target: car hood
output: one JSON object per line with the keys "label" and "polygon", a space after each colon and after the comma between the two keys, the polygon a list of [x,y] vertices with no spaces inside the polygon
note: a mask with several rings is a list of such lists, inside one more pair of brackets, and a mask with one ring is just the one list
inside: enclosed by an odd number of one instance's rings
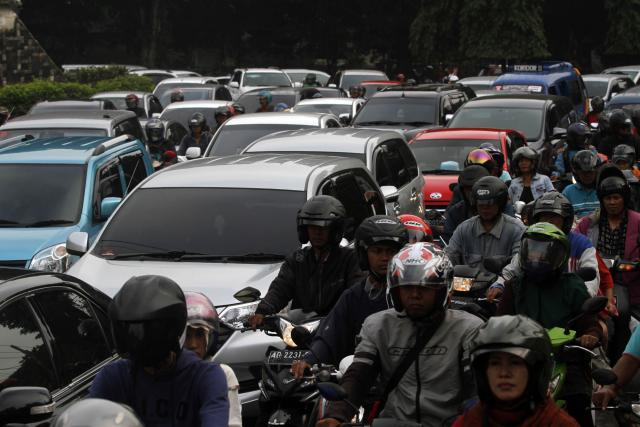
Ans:
{"label": "car hood", "polygon": [[266,294],[270,284],[277,275],[282,262],[253,264],[249,263],[218,263],[150,261],[126,260],[115,261],[99,258],[88,252],[66,272],[90,284],[111,297],[118,291],[127,280],[134,276],[155,274],[169,277],[179,284],[184,291],[192,291],[201,292],[208,296],[216,306],[223,306],[238,303],[233,297],[234,293],[247,286],[251,286],[261,291],[262,295]]}
{"label": "car hood", "polygon": [[452,192],[450,188],[450,183],[457,183],[459,174],[451,173],[453,174],[424,174],[423,198],[425,205],[448,205],[452,197]]}
{"label": "car hood", "polygon": [[65,243],[68,235],[73,231],[77,231],[78,227],[75,226],[71,227],[53,227],[31,228],[0,228],[0,260],[30,260],[37,252],[48,247],[61,243]]}

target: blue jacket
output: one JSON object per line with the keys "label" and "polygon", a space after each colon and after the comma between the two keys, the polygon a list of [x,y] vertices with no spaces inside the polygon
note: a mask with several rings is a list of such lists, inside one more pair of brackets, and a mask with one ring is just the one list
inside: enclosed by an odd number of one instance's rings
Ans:
{"label": "blue jacket", "polygon": [[[536,173],[533,177],[531,183],[531,190],[534,200],[536,200],[546,192],[555,190],[548,176]],[[520,200],[524,187],[522,177],[517,177],[512,180],[508,190],[511,203],[514,203]]]}
{"label": "blue jacket", "polygon": [[579,182],[568,186],[563,190],[562,194],[569,199],[574,208],[575,215],[579,218],[581,218],[593,212],[600,207],[600,204],[595,187],[590,189],[583,186]]}
{"label": "blue jacket", "polygon": [[152,377],[141,368],[134,369],[131,360],[120,359],[104,367],[95,378],[90,388],[89,397],[102,398],[130,406],[140,418],[144,425],[158,427],[194,427],[198,426],[217,427],[227,427],[229,414],[226,377],[223,371],[218,364],[201,360],[191,351],[183,350],[177,358],[175,371],[162,377]]}

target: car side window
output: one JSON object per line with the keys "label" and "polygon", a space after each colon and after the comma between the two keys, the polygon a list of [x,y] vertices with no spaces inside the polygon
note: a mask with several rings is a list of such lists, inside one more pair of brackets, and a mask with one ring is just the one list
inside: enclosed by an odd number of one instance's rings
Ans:
{"label": "car side window", "polygon": [[144,162],[143,153],[139,150],[134,152],[123,154],[125,155],[120,156],[120,160],[125,178],[126,195],[148,176],[147,173]]}
{"label": "car side window", "polygon": [[117,160],[115,160],[102,167],[97,173],[94,195],[93,213],[94,221],[100,221],[100,207],[102,200],[108,197],[118,197],[122,198],[124,189],[121,178]]}
{"label": "car side window", "polygon": [[375,172],[378,183],[381,186],[389,185],[397,187],[399,189],[411,181],[411,174],[407,164],[406,165],[398,147],[398,141],[389,141],[380,145],[376,151],[375,156]]}
{"label": "car side window", "polygon": [[400,153],[407,168],[409,175],[410,180],[412,180],[419,175],[417,162],[413,154],[407,144],[401,142],[397,142],[396,146]]}
{"label": "car side window", "polygon": [[28,303],[23,299],[19,299],[0,309],[0,368],[0,391],[7,387],[22,386],[33,386],[44,387],[50,390],[58,389],[58,383],[56,379],[50,351],[44,340],[42,332]]}
{"label": "car side window", "polygon": [[155,113],[162,113],[163,109],[161,104],[159,100],[154,96],[150,96],[149,101],[150,106],[149,110],[149,114],[151,115]]}

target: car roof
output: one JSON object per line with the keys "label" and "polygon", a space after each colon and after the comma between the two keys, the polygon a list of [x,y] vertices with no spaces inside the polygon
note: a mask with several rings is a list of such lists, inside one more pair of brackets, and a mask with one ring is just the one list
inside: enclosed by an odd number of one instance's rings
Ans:
{"label": "car roof", "polygon": [[348,69],[343,71],[343,75],[353,74],[368,75],[386,75],[383,71],[372,69]]}
{"label": "car roof", "polygon": [[625,66],[621,66],[611,67],[605,69],[604,72],[619,71],[625,70],[632,71],[640,71],[640,65],[629,65]]}
{"label": "car roof", "polygon": [[263,113],[254,113],[237,115],[232,117],[225,122],[223,126],[233,126],[257,124],[284,124],[317,125],[319,122],[322,116],[332,115],[324,113],[303,113],[281,112],[265,112]]}
{"label": "car roof", "polygon": [[630,78],[626,75],[618,74],[583,74],[582,77],[584,81],[610,81],[623,78],[628,79]]}
{"label": "car roof", "polygon": [[272,73],[283,73],[284,71],[280,69],[270,68],[240,68],[246,72],[253,72]]}
{"label": "car roof", "polygon": [[256,152],[315,152],[365,154],[368,144],[377,142],[378,140],[403,139],[398,132],[358,128],[326,128],[324,129],[307,129],[276,132],[259,139],[247,147],[246,152],[253,152],[252,149],[256,149]]}
{"label": "car roof", "polygon": [[222,106],[226,106],[232,103],[231,101],[211,100],[193,100],[195,101],[190,101],[174,102],[167,105],[163,111],[167,111],[179,109],[208,109],[217,108]]}
{"label": "car roof", "polygon": [[[11,163],[48,163],[71,164],[83,164],[96,154],[100,154],[105,151],[97,148],[102,145],[106,148],[124,143],[132,139],[127,136],[116,137],[90,136],[75,136],[69,137],[22,139],[0,144],[0,163],[4,164]],[[108,141],[114,141],[107,144]]]}
{"label": "car roof", "polygon": [[110,91],[106,92],[102,92],[95,94],[90,98],[94,99],[109,98],[114,97],[118,98],[121,97],[123,98],[130,94],[135,94],[138,98],[142,98],[148,95],[152,95],[152,92],[132,91]]}
{"label": "car roof", "polygon": [[286,73],[290,72],[293,73],[307,73],[320,74],[328,77],[331,76],[327,73],[319,70],[307,69],[281,69]]}
{"label": "car roof", "polygon": [[196,187],[272,189],[296,191],[306,191],[309,176],[318,168],[341,169],[351,169],[364,166],[360,160],[334,156],[312,155],[292,153],[288,154],[258,153],[260,154],[245,154],[199,159],[179,164],[155,174],[142,184],[140,188],[192,188]]}
{"label": "car roof", "polygon": [[333,97],[322,97],[320,98],[314,98],[302,100],[297,103],[294,108],[300,105],[308,105],[312,104],[323,105],[351,105],[360,98],[351,98],[339,97],[341,98]]}
{"label": "car roof", "polygon": [[73,110],[71,111],[63,111],[45,112],[22,116],[14,118],[4,124],[0,129],[5,130],[28,128],[57,127],[88,128],[103,128],[111,126],[111,123],[137,117],[134,112],[123,110]]}
{"label": "car roof", "polygon": [[138,70],[133,70],[128,72],[132,74],[142,75],[155,73],[172,74],[174,73],[170,70],[166,69],[142,69]]}
{"label": "car roof", "polygon": [[431,90],[426,91],[418,90],[404,90],[400,89],[396,86],[389,86],[386,90],[377,92],[372,95],[370,99],[377,98],[435,98],[441,96],[442,92],[435,91]]}
{"label": "car roof", "polygon": [[561,79],[576,77],[575,71],[567,69],[561,69],[563,70],[544,72],[524,72],[506,73],[498,76],[494,82],[495,85],[526,84],[534,85],[539,84],[551,84]]}
{"label": "car roof", "polygon": [[568,99],[560,96],[550,95],[518,94],[509,94],[505,92],[504,94],[500,94],[485,96],[468,100],[461,108],[477,108],[489,106],[493,106],[500,107],[505,106],[518,108],[539,107],[550,102],[570,102]]}
{"label": "car roof", "polygon": [[499,139],[501,133],[509,131],[504,129],[478,128],[442,128],[438,129],[431,129],[421,132],[415,137],[414,141],[437,139],[480,139],[484,140],[489,139]]}
{"label": "car roof", "polygon": [[499,76],[471,76],[473,77],[468,77],[461,79],[460,79],[455,83],[462,84],[470,82],[491,82],[495,80]]}
{"label": "car roof", "polygon": [[167,84],[176,83],[199,83],[204,84],[210,80],[216,80],[215,77],[203,76],[187,76],[183,77],[168,78],[161,81],[156,85],[156,87]]}

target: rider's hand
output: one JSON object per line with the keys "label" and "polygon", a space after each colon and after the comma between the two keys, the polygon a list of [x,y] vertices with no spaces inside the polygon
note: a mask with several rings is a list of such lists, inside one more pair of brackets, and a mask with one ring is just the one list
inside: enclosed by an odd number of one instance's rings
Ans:
{"label": "rider's hand", "polygon": [[608,406],[609,401],[617,397],[617,394],[613,388],[609,386],[603,386],[593,393],[592,398],[594,405],[603,409]]}
{"label": "rider's hand", "polygon": [[325,418],[320,420],[316,423],[316,427],[339,427],[342,423],[336,419],[330,418]]}
{"label": "rider's hand", "polygon": [[500,298],[503,293],[502,289],[498,287],[488,288],[486,296],[488,301],[491,302],[495,299]]}
{"label": "rider's hand", "polygon": [[597,337],[590,335],[583,335],[579,338],[580,344],[581,346],[587,348],[591,349],[597,346],[597,345],[599,341]]}
{"label": "rider's hand", "polygon": [[264,315],[262,314],[255,314],[251,316],[250,316],[248,320],[249,326],[253,329],[255,330],[257,326],[261,325],[264,319]]}
{"label": "rider's hand", "polygon": [[616,305],[613,301],[610,300],[607,305],[606,307],[606,311],[612,316],[618,316],[618,313]]}
{"label": "rider's hand", "polygon": [[312,367],[308,363],[303,360],[297,360],[299,361],[294,361],[292,365],[291,371],[295,379],[301,379],[304,375],[306,370]]}

